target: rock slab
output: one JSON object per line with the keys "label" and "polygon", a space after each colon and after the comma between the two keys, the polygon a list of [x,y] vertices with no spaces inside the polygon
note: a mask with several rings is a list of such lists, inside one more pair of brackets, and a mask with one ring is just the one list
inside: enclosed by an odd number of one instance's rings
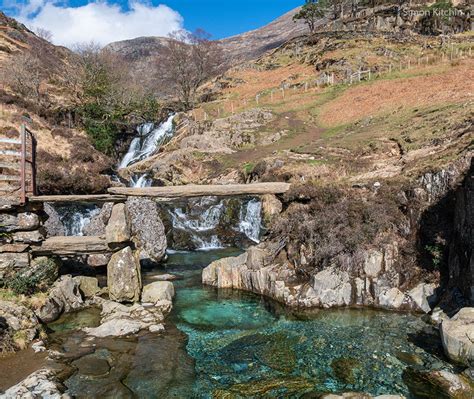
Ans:
{"label": "rock slab", "polygon": [[107,281],[110,299],[119,302],[137,302],[140,300],[141,286],[141,279],[140,264],[137,256],[133,252],[129,246],[113,254],[107,268]]}

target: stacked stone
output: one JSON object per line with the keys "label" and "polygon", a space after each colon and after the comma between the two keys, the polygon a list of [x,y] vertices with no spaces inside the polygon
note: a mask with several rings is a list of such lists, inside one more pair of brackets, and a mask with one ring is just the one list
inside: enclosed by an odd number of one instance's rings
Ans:
{"label": "stacked stone", "polygon": [[18,273],[29,268],[31,264],[32,260],[31,252],[33,247],[38,246],[44,238],[41,216],[42,212],[42,206],[34,205],[22,206],[17,202],[3,197],[0,201],[0,285]]}

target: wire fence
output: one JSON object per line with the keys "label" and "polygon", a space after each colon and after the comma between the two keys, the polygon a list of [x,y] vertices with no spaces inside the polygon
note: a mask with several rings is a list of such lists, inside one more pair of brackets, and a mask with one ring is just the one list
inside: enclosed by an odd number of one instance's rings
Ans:
{"label": "wire fence", "polygon": [[300,94],[318,90],[325,87],[337,85],[351,85],[384,77],[388,75],[416,68],[445,63],[451,63],[458,60],[472,58],[473,51],[472,47],[460,49],[450,45],[440,54],[435,54],[389,62],[383,65],[378,65],[374,67],[365,69],[360,69],[354,72],[350,71],[343,76],[337,75],[333,72],[328,71],[324,71],[315,79],[296,83],[292,85],[288,84],[277,88],[267,89],[256,94],[255,97],[238,99],[226,99],[214,101],[208,104],[207,108],[196,109],[192,111],[195,121],[202,121],[229,116],[249,107],[257,107],[274,104],[278,102],[284,101],[289,97],[295,94]]}

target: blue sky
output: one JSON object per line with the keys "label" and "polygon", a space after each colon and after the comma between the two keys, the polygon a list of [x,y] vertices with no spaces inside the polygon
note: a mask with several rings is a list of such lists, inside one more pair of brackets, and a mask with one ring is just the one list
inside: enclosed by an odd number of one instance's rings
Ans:
{"label": "blue sky", "polygon": [[288,11],[302,4],[304,0],[240,0],[236,1],[214,0],[108,0],[0,0],[1,10],[18,19],[32,29],[43,28],[52,31],[54,43],[70,46],[78,42],[95,41],[101,44],[106,44],[112,41],[128,39],[139,36],[166,36],[174,30],[183,29],[192,31],[199,27],[211,33],[213,38],[217,39],[230,36],[263,26]]}

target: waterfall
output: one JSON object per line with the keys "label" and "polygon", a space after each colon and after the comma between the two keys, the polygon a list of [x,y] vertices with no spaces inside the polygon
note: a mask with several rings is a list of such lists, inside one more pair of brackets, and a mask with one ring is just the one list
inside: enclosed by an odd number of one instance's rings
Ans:
{"label": "waterfall", "polygon": [[151,187],[152,185],[152,179],[150,179],[146,173],[145,174],[132,176],[130,180],[130,187],[139,188],[147,187]]}
{"label": "waterfall", "polygon": [[59,206],[55,207],[56,210],[59,216],[60,220],[64,227],[66,236],[83,236],[83,230],[86,225],[88,225],[92,218],[100,213],[100,208],[94,205],[76,205],[72,206]]}
{"label": "waterfall", "polygon": [[256,198],[237,199],[233,198],[201,197],[167,207],[168,220],[173,230],[173,239],[177,249],[189,247],[202,250],[244,245],[248,244],[249,240],[255,243],[259,242],[262,219],[261,212],[262,208],[260,200]]}
{"label": "waterfall", "polygon": [[173,120],[175,115],[173,114],[168,117],[168,119],[155,128],[154,123],[147,123],[140,125],[137,129],[137,137],[133,138],[128,151],[123,158],[118,167],[120,169],[125,168],[133,164],[150,156],[154,153],[167,141],[173,137],[174,130],[173,129]]}
{"label": "waterfall", "polygon": [[261,212],[262,208],[261,201],[257,199],[252,199],[246,203],[248,204],[243,204],[240,211],[239,219],[239,223],[238,230],[246,235],[248,238],[257,243],[259,243],[261,225],[262,219]]}
{"label": "waterfall", "polygon": [[190,215],[186,214],[183,209],[178,207],[170,210],[169,211],[173,228],[176,229],[186,231],[190,233],[192,241],[196,245],[196,249],[205,250],[224,247],[216,234],[210,235],[208,234],[218,227],[220,220],[224,210],[224,203],[220,202],[216,204],[210,205],[216,199],[212,197],[202,197],[196,204],[195,210],[204,207],[208,207],[201,213]]}

